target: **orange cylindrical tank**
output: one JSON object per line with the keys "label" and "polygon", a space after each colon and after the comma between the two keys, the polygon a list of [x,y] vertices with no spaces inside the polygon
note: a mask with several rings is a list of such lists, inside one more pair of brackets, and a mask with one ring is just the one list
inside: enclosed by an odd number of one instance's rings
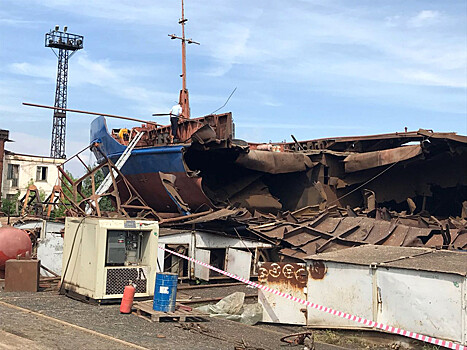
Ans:
{"label": "orange cylindrical tank", "polygon": [[133,284],[132,285],[130,281],[130,284],[125,287],[121,303],[120,310],[121,313],[127,314],[131,313],[134,297],[136,290]]}
{"label": "orange cylindrical tank", "polygon": [[10,226],[4,226],[0,228],[0,270],[4,270],[5,266],[5,262],[10,259],[15,259],[18,255],[22,256],[26,256],[27,252],[31,255],[32,248],[32,244],[28,234],[24,231]]}

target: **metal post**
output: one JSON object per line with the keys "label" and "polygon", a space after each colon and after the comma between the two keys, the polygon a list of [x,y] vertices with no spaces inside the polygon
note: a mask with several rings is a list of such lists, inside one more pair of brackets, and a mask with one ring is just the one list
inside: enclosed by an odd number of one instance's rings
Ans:
{"label": "metal post", "polygon": [[182,72],[183,80],[182,78],[183,83],[182,86],[184,91],[188,90],[187,89],[186,84],[186,51],[185,30],[185,22],[188,20],[185,20],[184,15],[184,1],[182,0],[182,15],[181,19],[179,23],[181,24],[182,28],[182,41],[181,39],[182,45]]}
{"label": "metal post", "polygon": [[182,26],[182,36],[180,37],[173,34],[169,34],[170,39],[177,39],[181,40],[182,46],[182,75],[181,73],[182,81],[182,88],[180,91],[179,99],[179,103],[182,108],[182,117],[186,119],[190,118],[190,114],[189,97],[186,81],[186,43],[191,44],[195,44],[200,45],[200,43],[193,41],[190,37],[188,40],[185,36],[185,24],[188,20],[184,16],[184,2],[185,1],[181,0],[182,10],[182,16],[178,23]]}

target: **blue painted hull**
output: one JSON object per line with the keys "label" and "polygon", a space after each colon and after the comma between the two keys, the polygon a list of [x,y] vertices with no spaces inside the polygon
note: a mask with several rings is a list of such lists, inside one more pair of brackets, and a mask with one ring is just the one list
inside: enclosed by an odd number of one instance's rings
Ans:
{"label": "blue painted hull", "polygon": [[[190,207],[193,212],[202,207],[212,207],[211,203],[201,189],[201,178],[197,177],[190,177],[187,175],[183,159],[183,150],[185,146],[181,145],[166,145],[153,147],[133,149],[130,157],[122,168],[121,171],[143,198],[150,207],[159,212],[165,212],[174,213],[178,212],[177,207],[166,191],[159,176],[159,172],[171,174],[176,176],[175,184],[180,195],[183,199]],[[104,117],[98,117],[91,123],[90,136],[90,142],[98,142],[103,153],[115,163],[127,147],[119,143],[109,134]],[[94,152],[98,162],[102,162],[102,157],[98,152]]]}

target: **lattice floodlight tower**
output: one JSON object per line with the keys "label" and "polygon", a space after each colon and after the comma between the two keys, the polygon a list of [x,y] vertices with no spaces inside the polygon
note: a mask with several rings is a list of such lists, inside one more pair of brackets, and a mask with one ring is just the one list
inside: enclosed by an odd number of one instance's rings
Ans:
{"label": "lattice floodlight tower", "polygon": [[[65,151],[66,117],[67,97],[68,65],[68,59],[77,51],[83,48],[84,36],[73,34],[67,32],[66,25],[61,32],[58,25],[54,27],[56,28],[45,35],[45,46],[50,47],[58,59],[57,79],[56,86],[54,107],[59,108],[54,110],[51,146],[51,151],[50,156],[54,158],[66,158]],[[58,49],[58,53],[54,49]]]}

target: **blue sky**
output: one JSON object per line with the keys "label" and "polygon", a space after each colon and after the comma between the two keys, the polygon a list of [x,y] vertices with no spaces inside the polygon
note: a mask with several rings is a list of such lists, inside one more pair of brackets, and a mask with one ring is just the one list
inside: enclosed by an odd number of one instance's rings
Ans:
{"label": "blue sky", "polygon": [[[317,0],[302,1],[186,0],[187,35],[202,44],[188,46],[188,85],[193,116],[207,115],[222,105],[236,86],[237,90],[223,111],[232,111],[236,125],[236,137],[250,141],[290,141],[290,133],[300,139],[393,132],[423,128],[467,134],[467,0],[437,1],[375,0],[361,1]],[[7,148],[20,152],[49,155],[52,111],[20,106],[23,101],[53,105],[57,59],[50,49],[44,47],[44,34],[56,25],[67,25],[70,32],[85,35],[84,48],[70,59],[68,107],[78,109],[150,119],[152,113],[166,113],[178,98],[181,82],[180,43],[169,39],[167,34],[179,33],[180,4],[178,0],[80,0],[0,0],[0,128],[9,129],[15,142]],[[88,145],[91,117],[69,114],[67,128],[67,155]],[[111,120],[110,127],[136,126],[135,123]]]}

